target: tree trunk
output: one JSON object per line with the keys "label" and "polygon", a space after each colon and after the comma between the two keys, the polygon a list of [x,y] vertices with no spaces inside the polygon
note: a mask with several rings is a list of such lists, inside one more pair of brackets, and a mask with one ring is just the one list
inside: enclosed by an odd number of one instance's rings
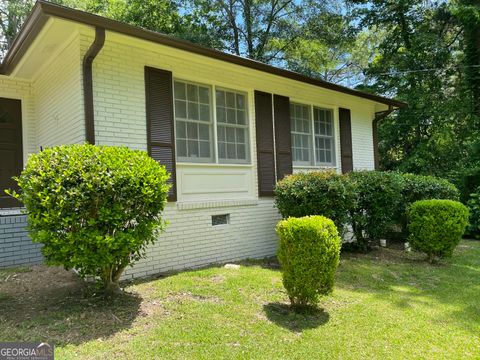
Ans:
{"label": "tree trunk", "polygon": [[118,266],[111,266],[104,268],[102,278],[104,290],[107,295],[112,295],[117,294],[122,292],[122,291],[119,285],[119,281],[122,274],[125,268],[122,264]]}

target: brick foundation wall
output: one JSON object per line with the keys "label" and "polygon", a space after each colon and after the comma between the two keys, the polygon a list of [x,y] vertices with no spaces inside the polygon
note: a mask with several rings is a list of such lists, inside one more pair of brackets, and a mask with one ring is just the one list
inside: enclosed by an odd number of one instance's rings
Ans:
{"label": "brick foundation wall", "polygon": [[0,215],[0,268],[5,268],[19,266],[38,264],[43,262],[43,258],[40,251],[41,245],[33,243],[28,235],[26,217],[25,215],[18,214],[14,215]]}

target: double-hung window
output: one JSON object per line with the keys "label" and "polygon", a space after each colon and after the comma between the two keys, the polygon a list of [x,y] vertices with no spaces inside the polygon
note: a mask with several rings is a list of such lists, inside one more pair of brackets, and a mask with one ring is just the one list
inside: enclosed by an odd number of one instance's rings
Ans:
{"label": "double-hung window", "polygon": [[292,157],[295,165],[312,165],[312,135],[310,111],[310,107],[305,105],[295,104],[291,104],[290,107],[292,155]]}
{"label": "double-hung window", "polygon": [[334,135],[333,114],[331,110],[313,107],[314,119],[314,133],[315,139],[316,165],[334,165]]}
{"label": "double-hung window", "polygon": [[178,160],[181,161],[212,162],[214,158],[213,153],[212,130],[211,91],[210,87],[197,84],[176,81],[174,86],[175,102],[176,144]]}
{"label": "double-hung window", "polygon": [[216,89],[216,106],[217,126],[218,148],[218,157],[220,162],[244,163],[248,162],[248,129],[246,105],[246,98],[245,94],[233,92],[228,90]]}
{"label": "double-hung window", "polygon": [[292,103],[290,106],[291,132],[292,154],[293,166],[335,166],[335,152],[334,129],[333,111],[330,109],[319,108],[314,106]]}
{"label": "double-hung window", "polygon": [[177,157],[179,162],[233,163],[250,163],[249,138],[249,126],[246,94],[241,92],[178,80],[174,84],[176,137]]}

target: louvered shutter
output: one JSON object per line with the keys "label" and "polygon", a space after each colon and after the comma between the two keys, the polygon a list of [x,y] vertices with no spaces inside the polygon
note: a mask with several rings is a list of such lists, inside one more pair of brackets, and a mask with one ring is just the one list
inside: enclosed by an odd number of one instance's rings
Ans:
{"label": "louvered shutter", "polygon": [[349,109],[341,108],[339,110],[340,140],[341,154],[341,159],[342,173],[345,173],[353,171],[353,156],[352,143],[351,120],[351,113]]}
{"label": "louvered shutter", "polygon": [[281,180],[287,175],[292,174],[292,158],[291,141],[290,118],[290,103],[288,97],[278,95],[274,95],[274,111],[275,133],[276,170],[277,176],[277,181]]}
{"label": "louvered shutter", "polygon": [[171,175],[169,182],[172,184],[168,196],[169,201],[177,201],[176,175],[175,152],[174,126],[173,97],[172,72],[148,67],[145,67],[146,101],[147,131],[147,146],[149,155],[161,164],[165,166],[167,170]]}
{"label": "louvered shutter", "polygon": [[272,98],[271,94],[259,91],[255,91],[255,108],[256,130],[257,156],[258,182],[259,196],[272,196],[274,192],[275,180],[275,158],[274,149],[273,126],[273,119]]}

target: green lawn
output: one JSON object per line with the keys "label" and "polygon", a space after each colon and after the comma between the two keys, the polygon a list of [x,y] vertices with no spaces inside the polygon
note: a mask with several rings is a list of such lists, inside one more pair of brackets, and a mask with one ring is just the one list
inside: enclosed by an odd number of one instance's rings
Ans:
{"label": "green lawn", "polygon": [[[480,358],[480,241],[463,241],[450,261],[434,266],[424,263],[421,256],[392,249],[377,250],[367,255],[344,256],[338,270],[335,290],[332,296],[324,298],[319,310],[297,315],[289,310],[279,271],[271,263],[263,262],[242,265],[239,270],[216,267],[182,273],[154,280],[128,285],[126,290],[131,293],[106,303],[93,295],[91,287],[82,286],[72,275],[58,269],[35,268],[29,272],[0,271],[0,340],[43,340],[56,345],[56,359],[142,359],[153,358],[202,359],[233,358],[288,359],[451,359]],[[51,283],[59,276],[59,283]]]}

